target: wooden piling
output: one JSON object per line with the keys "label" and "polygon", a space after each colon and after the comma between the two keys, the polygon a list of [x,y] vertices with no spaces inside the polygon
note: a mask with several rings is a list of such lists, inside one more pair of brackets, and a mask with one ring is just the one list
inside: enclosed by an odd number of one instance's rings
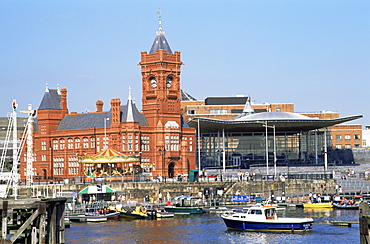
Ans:
{"label": "wooden piling", "polygon": [[359,220],[360,240],[360,244],[370,244],[369,227],[369,206],[367,202],[360,202],[359,207]]}
{"label": "wooden piling", "polygon": [[2,219],[0,244],[5,244],[17,242],[21,243],[42,244],[60,244],[65,243],[64,234],[64,213],[66,198],[57,198],[53,199],[25,199],[9,200],[0,201],[0,208]]}

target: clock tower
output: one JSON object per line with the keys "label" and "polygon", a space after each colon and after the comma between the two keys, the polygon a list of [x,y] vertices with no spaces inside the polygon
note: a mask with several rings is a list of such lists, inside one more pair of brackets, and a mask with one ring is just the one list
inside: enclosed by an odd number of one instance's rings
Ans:
{"label": "clock tower", "polygon": [[180,71],[182,63],[180,59],[180,52],[178,51],[172,52],[162,30],[161,17],[159,18],[159,28],[156,33],[156,37],[149,53],[145,52],[141,52],[141,62],[140,62],[142,74],[142,109],[147,119],[149,126],[165,125],[169,121],[173,121],[180,125],[181,125],[180,109],[181,98],[180,83]]}

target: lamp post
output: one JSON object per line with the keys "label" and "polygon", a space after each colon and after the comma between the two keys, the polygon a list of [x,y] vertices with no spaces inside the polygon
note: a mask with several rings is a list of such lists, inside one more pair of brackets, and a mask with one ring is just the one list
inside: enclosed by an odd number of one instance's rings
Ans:
{"label": "lamp post", "polygon": [[104,118],[104,149],[107,149],[107,146],[106,133],[107,120],[109,120],[109,118]]}
{"label": "lamp post", "polygon": [[160,155],[161,153],[162,161],[162,179],[164,176],[164,180],[166,178],[165,175],[166,175],[165,172],[165,154],[166,150],[164,147],[163,149],[159,149]]}
{"label": "lamp post", "polygon": [[273,130],[273,145],[274,165],[274,177],[275,179],[277,174],[276,163],[276,136],[275,125],[269,126],[267,124],[267,120],[263,125],[266,129],[266,158],[267,174],[268,176],[268,137],[267,133],[268,133],[267,129],[270,128],[274,129]]}

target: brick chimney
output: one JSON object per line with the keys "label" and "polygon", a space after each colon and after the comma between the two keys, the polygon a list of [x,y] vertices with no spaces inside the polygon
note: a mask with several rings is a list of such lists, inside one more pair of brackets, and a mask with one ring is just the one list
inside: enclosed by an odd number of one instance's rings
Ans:
{"label": "brick chimney", "polygon": [[96,112],[102,112],[103,110],[103,105],[104,105],[103,101],[99,100],[96,102]]}
{"label": "brick chimney", "polygon": [[61,105],[62,111],[66,113],[67,114],[68,114],[67,101],[67,90],[66,88],[62,88],[61,91]]}
{"label": "brick chimney", "polygon": [[112,120],[111,125],[114,126],[119,126],[120,124],[120,117],[121,119],[120,112],[120,106],[121,102],[119,98],[114,98],[116,99],[111,99],[111,118]]}

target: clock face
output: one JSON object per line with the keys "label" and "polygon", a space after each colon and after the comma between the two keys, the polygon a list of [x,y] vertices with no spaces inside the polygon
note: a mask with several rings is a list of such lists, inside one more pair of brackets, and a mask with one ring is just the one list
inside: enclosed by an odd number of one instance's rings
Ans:
{"label": "clock face", "polygon": [[169,89],[172,85],[172,78],[170,77],[169,76],[166,80],[166,85]]}
{"label": "clock face", "polygon": [[154,88],[157,87],[157,82],[155,78],[152,78],[150,82],[152,87]]}

